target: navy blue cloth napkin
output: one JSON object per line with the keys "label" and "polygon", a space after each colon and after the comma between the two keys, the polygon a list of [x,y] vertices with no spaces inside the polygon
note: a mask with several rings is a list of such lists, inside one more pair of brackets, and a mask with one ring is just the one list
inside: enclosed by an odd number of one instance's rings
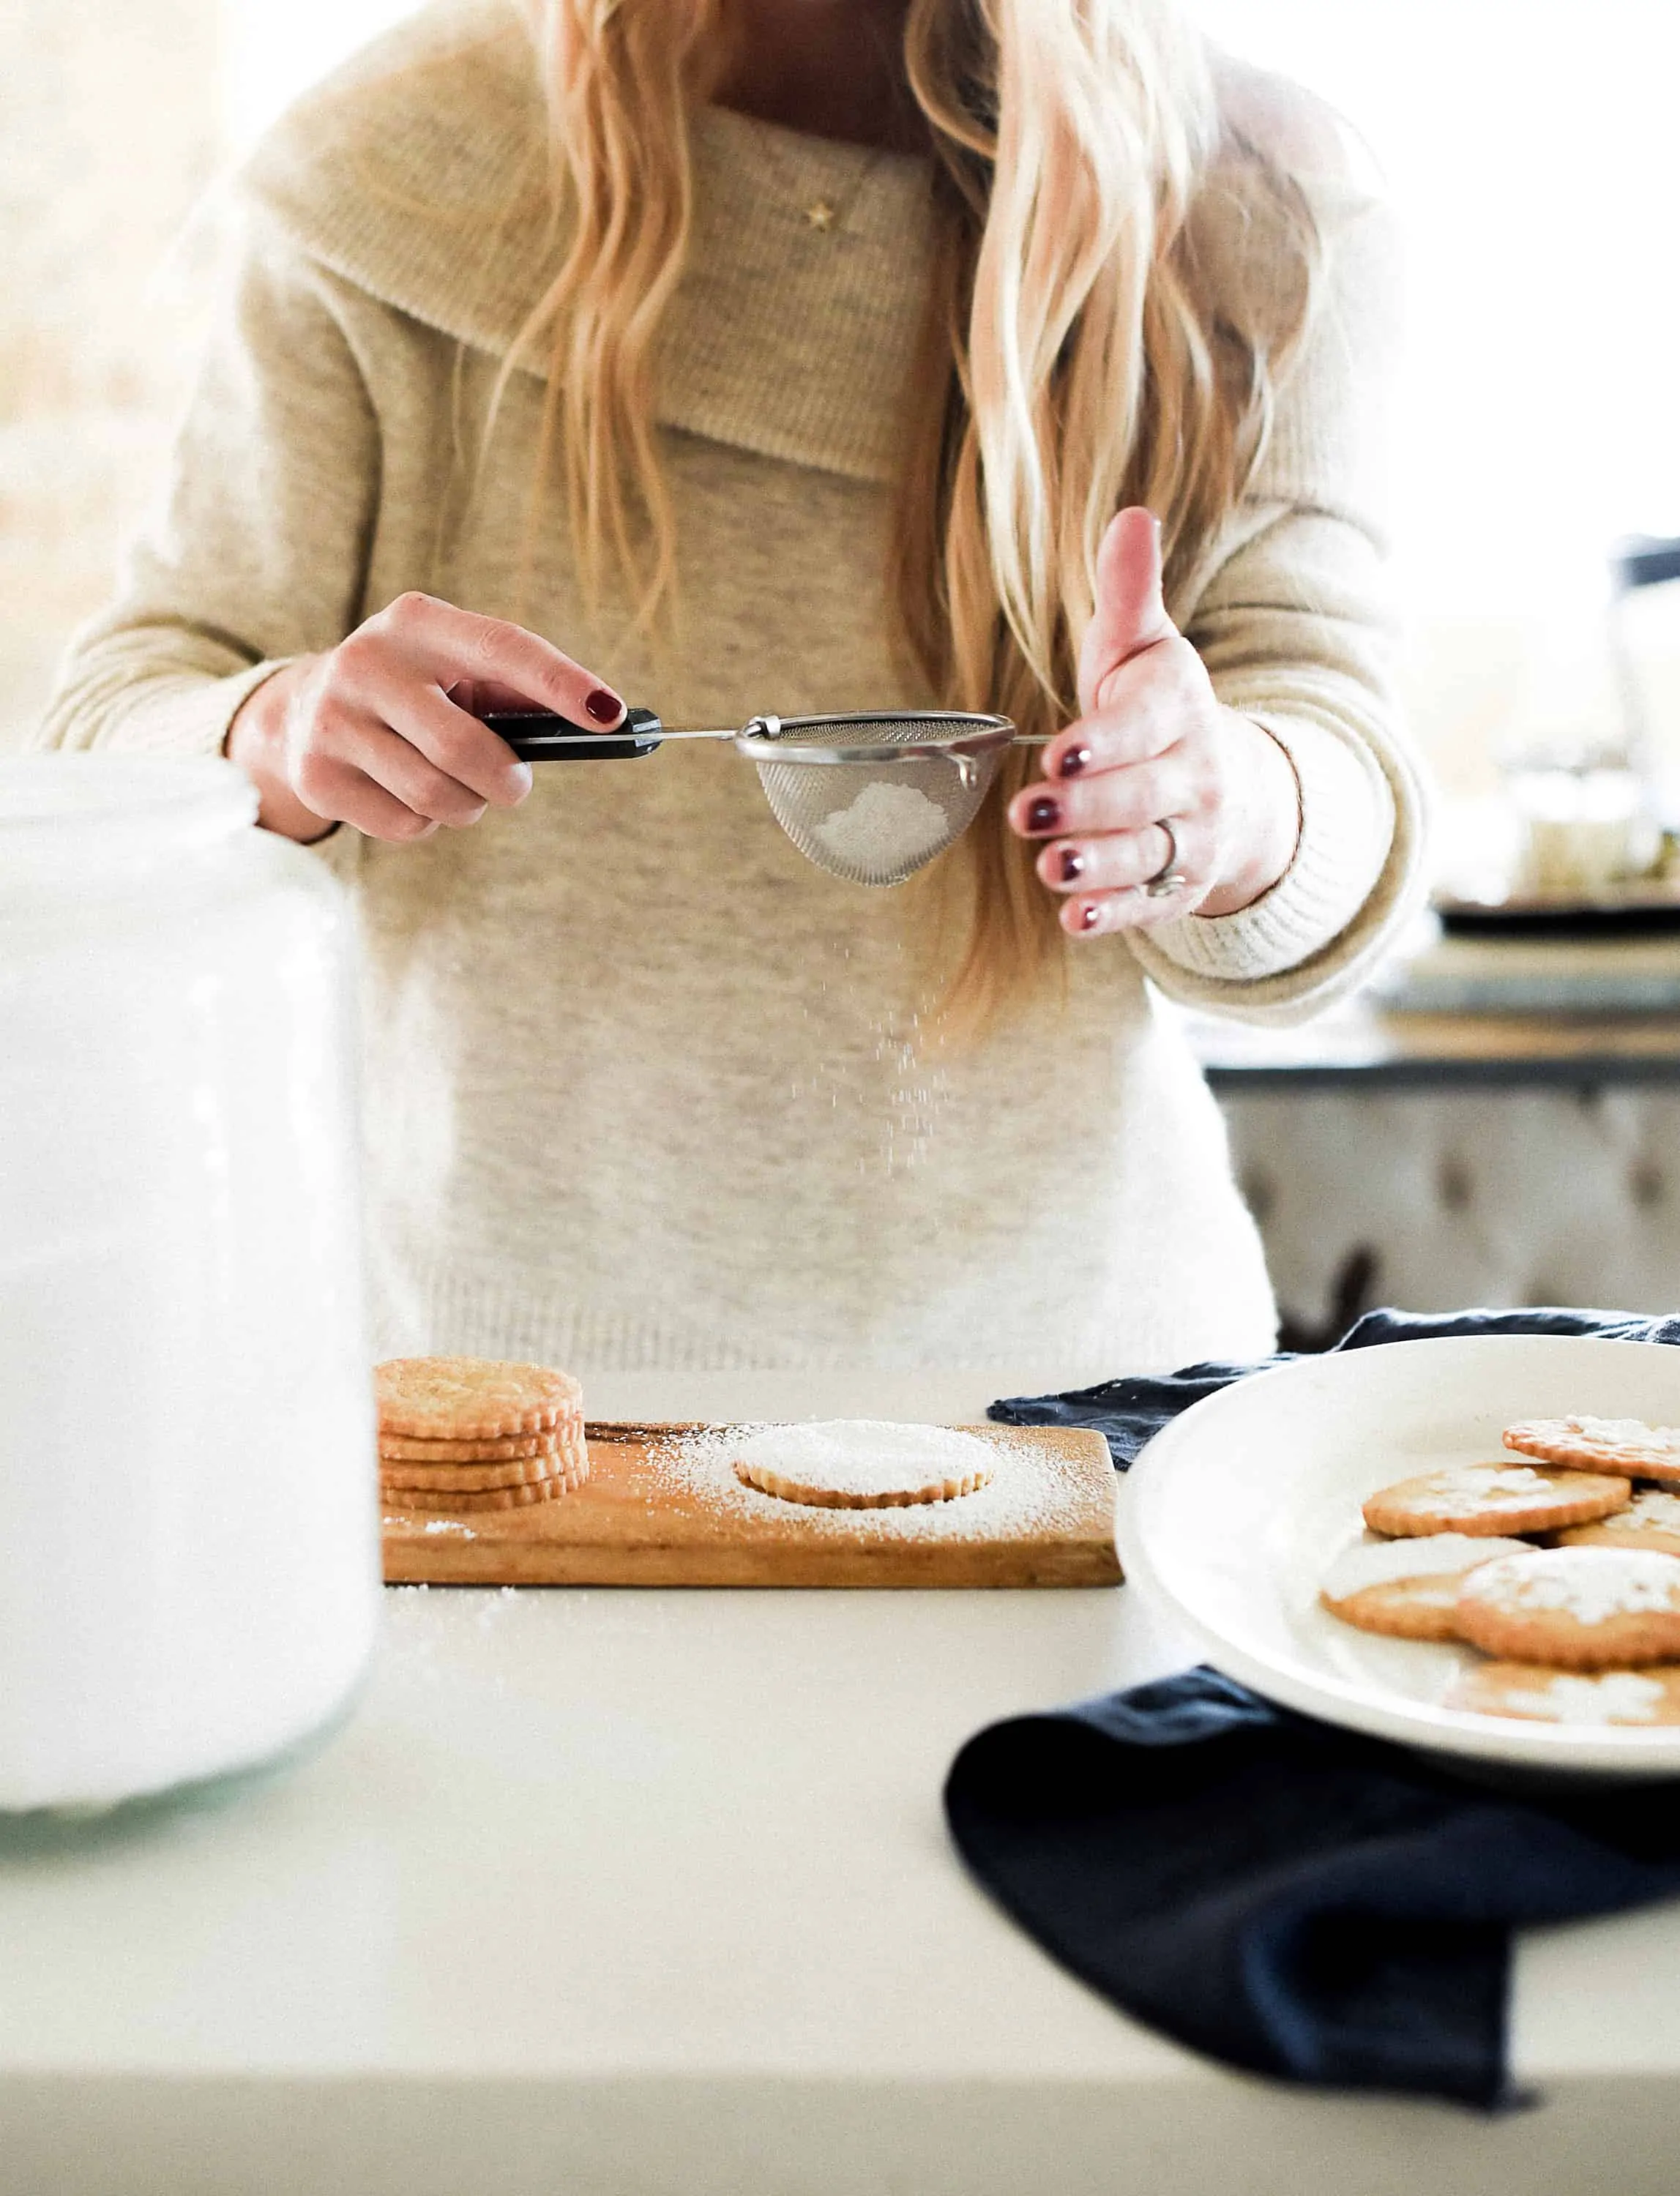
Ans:
{"label": "navy blue cloth napkin", "polygon": [[[959,1850],[982,1885],[1047,1951],[1131,2014],[1226,2063],[1296,2083],[1432,2095],[1490,2108],[1514,2104],[1504,2037],[1512,1933],[1518,1926],[1619,1910],[1680,1892],[1680,1783],[1516,1794],[1468,1783],[1406,1751],[1292,1713],[1204,1667],[1065,1709],[1015,1719],[981,1732],[961,1751],[945,1787],[946,1813]],[[1171,1377],[1119,1379],[1070,1395],[996,1404],[991,1416],[1009,1423],[1095,1425],[1123,1469],[1176,1412],[1256,1367],[1205,1365]],[[1559,1310],[1425,1319],[1368,1314],[1337,1346],[1345,1349],[1444,1335],[1539,1332],[1680,1343],[1680,1322]]]}

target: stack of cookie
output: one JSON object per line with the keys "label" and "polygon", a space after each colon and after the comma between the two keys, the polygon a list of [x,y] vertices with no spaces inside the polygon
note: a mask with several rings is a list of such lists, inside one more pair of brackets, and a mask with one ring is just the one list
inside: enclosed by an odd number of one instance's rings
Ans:
{"label": "stack of cookie", "polygon": [[464,1356],[393,1359],[376,1367],[381,1491],[388,1507],[461,1514],[516,1509],[554,1499],[583,1484],[589,1470],[580,1384],[564,1372],[539,1366]]}

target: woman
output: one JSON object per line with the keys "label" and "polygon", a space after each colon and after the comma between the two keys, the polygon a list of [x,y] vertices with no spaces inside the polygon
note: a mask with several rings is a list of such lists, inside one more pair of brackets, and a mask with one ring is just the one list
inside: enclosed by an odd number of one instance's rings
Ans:
{"label": "woman", "polygon": [[[540,1356],[578,1369],[971,1368],[990,1392],[1267,1349],[1273,1310],[1212,1101],[1144,978],[1173,999],[1264,1020],[1304,1014],[1356,981],[1402,914],[1417,868],[1417,791],[1388,724],[1377,563],[1360,453],[1384,331],[1381,230],[1303,95],[1211,65],[1169,0],[470,0],[409,23],[293,113],[251,168],[244,269],[182,432],[168,508],[138,546],[118,605],[76,643],[46,732],[58,745],[230,753],[257,785],[264,827],[313,843],[358,890],[367,947],[368,1150],[381,1348]],[[471,713],[513,700],[611,728],[627,697],[678,725],[898,704],[998,708],[1052,743],[1014,750],[1002,789],[932,880],[881,893],[834,881],[794,852],[727,745],[529,771]]]}

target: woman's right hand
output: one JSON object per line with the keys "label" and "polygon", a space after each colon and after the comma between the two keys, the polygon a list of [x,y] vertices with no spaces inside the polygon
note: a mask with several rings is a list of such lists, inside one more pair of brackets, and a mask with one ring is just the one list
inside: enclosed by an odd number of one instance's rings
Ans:
{"label": "woman's right hand", "polygon": [[420,593],[409,592],[368,620],[330,652],[292,660],[253,691],[234,718],[224,750],[257,784],[262,826],[306,843],[342,821],[378,840],[407,842],[478,822],[487,806],[513,807],[530,791],[531,771],[470,709],[546,708],[606,731],[619,722],[624,705],[600,680],[538,636],[511,623],[470,612]]}

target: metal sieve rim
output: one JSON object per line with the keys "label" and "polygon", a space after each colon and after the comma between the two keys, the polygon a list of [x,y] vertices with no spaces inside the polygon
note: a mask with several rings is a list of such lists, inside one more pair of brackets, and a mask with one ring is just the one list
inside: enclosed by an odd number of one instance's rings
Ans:
{"label": "metal sieve rim", "polygon": [[[1013,721],[1005,716],[930,709],[868,712],[835,715],[780,718],[770,714],[755,717],[734,737],[736,751],[757,763],[775,762],[818,765],[863,765],[882,768],[901,760],[984,755],[1009,744],[1016,734]],[[804,744],[788,736],[813,727],[902,724],[909,719],[920,723],[970,726],[972,730],[923,741],[843,746],[830,740]]]}

